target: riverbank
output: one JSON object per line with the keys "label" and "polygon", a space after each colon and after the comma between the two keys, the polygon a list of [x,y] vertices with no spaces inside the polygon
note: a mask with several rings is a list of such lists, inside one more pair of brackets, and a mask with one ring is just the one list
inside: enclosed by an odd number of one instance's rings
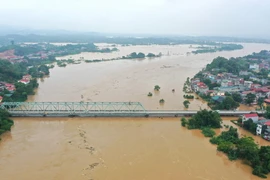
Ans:
{"label": "riverbank", "polygon": [[[233,126],[224,125],[219,113],[212,111],[203,110],[197,112],[197,114],[187,119],[184,117],[181,118],[181,125],[191,130],[196,129],[201,130],[202,134],[206,137],[210,137],[210,143],[217,145],[217,150],[226,154],[231,161],[235,160],[240,159],[248,165],[252,167],[252,174],[262,178],[266,178],[269,174],[270,170],[268,166],[270,162],[268,155],[270,152],[270,146],[260,146],[256,144],[253,138],[249,136],[245,136],[241,137],[236,128],[231,127]],[[226,128],[217,133],[212,129],[220,130],[221,127]]]}

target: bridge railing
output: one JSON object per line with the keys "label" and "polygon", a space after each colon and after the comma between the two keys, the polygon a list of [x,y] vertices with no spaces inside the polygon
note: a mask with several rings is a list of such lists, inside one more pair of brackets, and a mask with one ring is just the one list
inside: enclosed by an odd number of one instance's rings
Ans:
{"label": "bridge railing", "polygon": [[[72,115],[89,115],[94,114],[99,115],[103,114],[112,115],[127,115],[134,116],[139,115],[137,116],[146,115],[144,116],[153,115],[157,116],[160,115],[166,116],[191,115],[197,114],[197,110],[187,110],[189,111],[181,110],[145,110],[141,103],[137,102],[5,102],[0,104],[0,108],[8,111],[13,115],[30,115],[28,116],[35,115],[65,115],[63,114]],[[239,115],[248,114],[253,111],[231,111],[221,110],[217,112],[221,115],[227,115],[225,116],[234,115]],[[255,111],[259,114],[264,114],[264,111]]]}
{"label": "bridge railing", "polygon": [[10,112],[23,112],[27,113],[34,112],[44,112],[57,113],[62,112],[73,113],[80,112],[78,113],[99,112],[132,112],[137,111],[144,112],[146,111],[142,105],[141,103],[137,102],[5,102],[1,104],[0,108],[6,110]]}

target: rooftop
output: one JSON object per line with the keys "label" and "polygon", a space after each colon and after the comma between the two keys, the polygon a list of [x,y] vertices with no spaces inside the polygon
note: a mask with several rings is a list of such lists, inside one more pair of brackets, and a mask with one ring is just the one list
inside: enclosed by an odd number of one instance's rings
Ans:
{"label": "rooftop", "polygon": [[259,116],[256,114],[245,114],[244,117],[248,118],[257,117]]}

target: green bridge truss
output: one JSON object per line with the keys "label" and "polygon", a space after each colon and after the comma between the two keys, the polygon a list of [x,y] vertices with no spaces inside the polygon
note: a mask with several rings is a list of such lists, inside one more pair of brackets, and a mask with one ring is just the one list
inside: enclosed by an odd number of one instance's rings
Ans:
{"label": "green bridge truss", "polygon": [[6,110],[11,113],[34,113],[53,114],[60,113],[75,114],[96,113],[96,112],[100,113],[105,112],[107,113],[112,112],[112,113],[117,112],[126,112],[124,113],[133,112],[144,112],[146,111],[140,102],[3,102],[5,103],[1,103],[0,108]]}

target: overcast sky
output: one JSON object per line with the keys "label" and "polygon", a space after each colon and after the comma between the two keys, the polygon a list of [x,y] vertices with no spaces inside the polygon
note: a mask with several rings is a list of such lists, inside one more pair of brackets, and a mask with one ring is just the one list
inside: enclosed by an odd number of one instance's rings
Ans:
{"label": "overcast sky", "polygon": [[119,33],[135,33],[166,34],[189,35],[212,35],[235,36],[246,36],[261,37],[265,36],[270,37],[270,0],[6,0],[2,0],[0,8],[0,24],[20,27],[40,29],[59,29],[83,31]]}

